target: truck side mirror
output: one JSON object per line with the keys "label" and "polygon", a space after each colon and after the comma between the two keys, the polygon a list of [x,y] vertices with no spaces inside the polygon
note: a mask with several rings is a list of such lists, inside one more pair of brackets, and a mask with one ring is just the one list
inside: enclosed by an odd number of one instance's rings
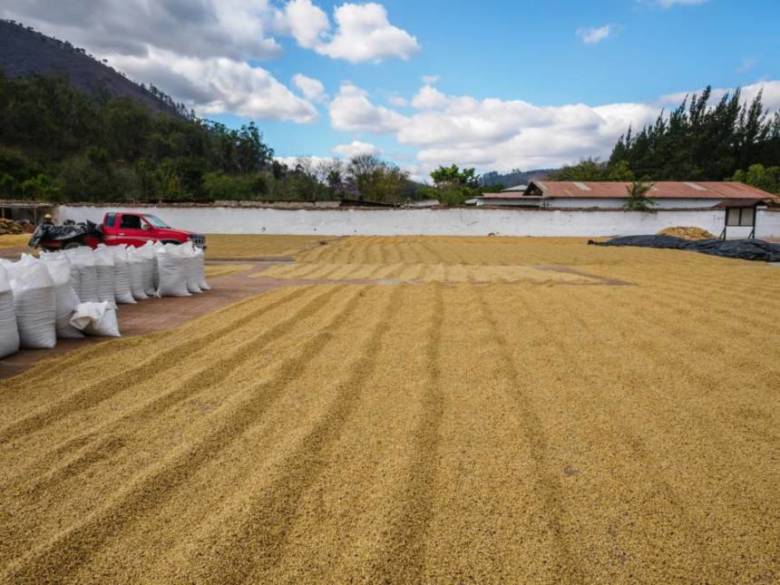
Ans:
{"label": "truck side mirror", "polygon": [[142,229],[147,231],[151,230],[151,226],[148,223],[144,222],[142,224]]}

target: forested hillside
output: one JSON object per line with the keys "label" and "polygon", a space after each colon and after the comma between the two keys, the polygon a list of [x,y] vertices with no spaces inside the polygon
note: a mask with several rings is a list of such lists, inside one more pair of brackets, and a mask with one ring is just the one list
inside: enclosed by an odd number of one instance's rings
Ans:
{"label": "forested hillside", "polygon": [[148,88],[133,82],[117,71],[66,41],[62,41],[45,35],[19,23],[0,19],[0,67],[8,78],[28,77],[34,75],[58,75],[67,78],[74,88],[91,95],[99,94],[114,97],[127,97],[139,102],[153,111],[177,115],[179,107],[167,96],[152,86]]}
{"label": "forested hillside", "polygon": [[272,151],[264,144],[256,127],[251,124],[236,130],[196,119],[153,112],[133,99],[88,95],[76,90],[62,77],[37,77],[9,79],[0,72],[0,191],[3,197],[64,201],[209,199],[210,192],[226,181],[238,182],[246,192],[262,193],[265,189],[261,172],[271,165]]}
{"label": "forested hillside", "polygon": [[48,37],[18,23],[0,20],[0,198],[58,201],[129,201],[302,200],[307,201],[345,198],[397,203],[417,197],[418,188],[399,167],[374,157],[362,156],[345,163],[337,160],[319,163],[304,159],[290,168],[274,160],[272,151],[253,122],[236,129],[200,118],[156,88],[136,84],[71,44]]}

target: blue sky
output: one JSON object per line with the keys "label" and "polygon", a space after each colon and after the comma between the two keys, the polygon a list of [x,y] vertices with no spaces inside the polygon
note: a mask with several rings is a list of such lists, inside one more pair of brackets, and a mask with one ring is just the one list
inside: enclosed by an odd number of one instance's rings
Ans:
{"label": "blue sky", "polygon": [[16,19],[84,47],[137,80],[154,83],[178,99],[190,103],[201,115],[235,125],[254,119],[279,157],[348,155],[357,152],[376,152],[423,178],[435,165],[455,162],[485,170],[555,166],[587,156],[604,156],[626,126],[646,123],[684,94],[710,84],[724,91],[742,85],[750,97],[762,87],[768,107],[780,108],[780,33],[780,3],[776,0],[709,0],[495,1],[475,2],[388,0],[374,3],[307,0],[159,0],[151,10],[143,0],[95,0],[90,10],[54,9],[46,0],[8,0],[0,15]]}

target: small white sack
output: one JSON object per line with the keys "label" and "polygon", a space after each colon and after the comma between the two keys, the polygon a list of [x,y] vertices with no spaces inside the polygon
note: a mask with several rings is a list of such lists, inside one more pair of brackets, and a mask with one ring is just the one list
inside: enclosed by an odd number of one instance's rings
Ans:
{"label": "small white sack", "polygon": [[101,302],[105,301],[115,303],[115,287],[114,282],[115,278],[114,271],[114,260],[113,253],[108,246],[100,243],[93,253],[94,258],[97,271],[97,300]]}
{"label": "small white sack", "polygon": [[128,259],[126,245],[109,246],[109,248],[113,254],[114,264],[114,294],[116,303],[131,304],[135,304],[136,301],[132,294],[130,270]]}
{"label": "small white sack", "polygon": [[79,304],[70,320],[70,324],[88,335],[96,336],[121,337],[118,324],[115,304],[108,302],[87,302]]}
{"label": "small white sack", "polygon": [[55,286],[55,327],[58,338],[71,339],[83,338],[81,332],[70,325],[69,320],[79,302],[79,298],[71,286],[71,265],[67,255],[61,252],[42,253],[40,258],[48,270]]}
{"label": "small white sack", "polygon": [[56,302],[54,284],[48,271],[42,262],[24,253],[18,262],[2,262],[8,274],[12,291],[20,343],[21,347],[36,349],[50,349],[56,346],[56,330],[55,326]]}
{"label": "small white sack", "polygon": [[88,247],[79,247],[64,251],[71,263],[71,283],[78,283],[78,288],[74,288],[81,302],[98,301],[98,277],[93,250]]}
{"label": "small white sack", "polygon": [[157,292],[158,296],[169,296],[180,297],[191,296],[187,286],[188,260],[177,250],[178,246],[173,244],[167,244],[157,249],[156,254],[157,261],[159,282]]}
{"label": "small white sack", "polygon": [[196,262],[196,266],[198,282],[200,288],[204,291],[210,290],[210,285],[207,283],[205,275],[205,254],[202,248],[195,247],[194,251]]}
{"label": "small white sack", "polygon": [[133,297],[137,300],[147,300],[148,296],[145,291],[144,282],[144,260],[139,249],[134,247],[127,247],[127,257],[130,279],[130,286]]}
{"label": "small white sack", "polygon": [[4,267],[0,265],[0,359],[17,352],[20,346],[20,342],[13,302],[13,294],[7,273]]}

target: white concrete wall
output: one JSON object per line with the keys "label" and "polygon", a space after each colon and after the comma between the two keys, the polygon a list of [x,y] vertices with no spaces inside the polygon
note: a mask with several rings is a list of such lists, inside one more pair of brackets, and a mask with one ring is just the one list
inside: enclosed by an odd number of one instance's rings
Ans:
{"label": "white concrete wall", "polygon": [[[155,214],[173,226],[202,233],[262,234],[383,235],[486,235],[490,233],[519,236],[574,236],[587,237],[621,235],[653,234],[667,226],[698,226],[718,235],[723,229],[725,218],[723,209],[663,211],[654,213],[626,212],[621,210],[587,211],[465,208],[445,209],[350,209],[328,210],[287,210],[263,208],[199,207],[101,207],[64,205],[58,209],[59,220],[92,221],[99,222],[106,211],[142,211]],[[775,228],[769,229],[780,237],[780,217]]]}
{"label": "white concrete wall", "polygon": [[756,221],[756,237],[760,239],[768,239],[766,238],[780,239],[780,209],[772,210],[764,208],[764,209],[759,208],[757,212]]}

